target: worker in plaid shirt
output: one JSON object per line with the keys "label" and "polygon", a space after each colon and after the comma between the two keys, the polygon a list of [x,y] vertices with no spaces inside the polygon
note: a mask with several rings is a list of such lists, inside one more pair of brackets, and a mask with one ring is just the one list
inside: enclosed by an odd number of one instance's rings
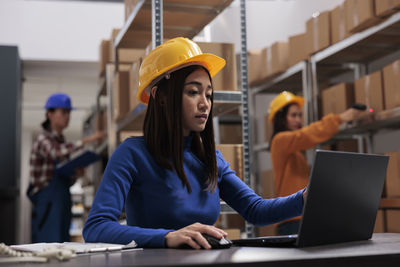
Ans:
{"label": "worker in plaid shirt", "polygon": [[88,137],[74,143],[66,141],[62,133],[69,123],[70,113],[72,109],[71,100],[68,95],[61,93],[57,93],[50,96],[46,103],[46,119],[42,124],[43,130],[36,137],[33,143],[30,159],[30,185],[28,191],[28,195],[33,204],[32,221],[32,242],[65,242],[69,241],[69,230],[71,219],[71,199],[69,188],[83,172],[83,169],[76,169],[74,177],[64,177],[56,174],[54,170],[56,164],[65,160],[75,151],[83,147],[84,144],[104,139],[104,133],[98,132]]}

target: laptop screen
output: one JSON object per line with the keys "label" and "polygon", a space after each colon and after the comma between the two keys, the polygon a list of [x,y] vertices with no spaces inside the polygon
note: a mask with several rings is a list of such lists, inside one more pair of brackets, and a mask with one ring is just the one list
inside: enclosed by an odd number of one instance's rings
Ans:
{"label": "laptop screen", "polygon": [[388,156],[332,151],[317,150],[309,181],[307,197],[305,203],[296,246],[301,247],[369,239],[372,235],[386,175]]}

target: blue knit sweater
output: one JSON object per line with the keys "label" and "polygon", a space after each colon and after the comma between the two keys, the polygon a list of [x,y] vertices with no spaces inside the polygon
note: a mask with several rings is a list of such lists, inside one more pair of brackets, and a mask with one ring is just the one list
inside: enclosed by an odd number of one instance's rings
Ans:
{"label": "blue knit sweater", "polygon": [[[272,199],[262,199],[235,175],[219,151],[216,151],[218,171],[218,186],[214,193],[205,190],[204,180],[205,166],[190,150],[191,138],[185,138],[184,163],[184,169],[193,192],[189,194],[174,171],[161,168],[153,159],[146,147],[145,141],[143,137],[128,138],[119,146],[110,159],[97,192],[82,234],[86,242],[101,242],[127,244],[133,240],[141,247],[165,247],[164,237],[169,231],[173,231],[197,222],[209,225],[213,225],[219,217],[220,209],[220,198],[227,203],[249,222],[258,225],[266,225],[300,215],[303,207],[302,200],[302,190],[288,197]],[[126,213],[127,225],[120,225],[118,220],[124,209]]]}

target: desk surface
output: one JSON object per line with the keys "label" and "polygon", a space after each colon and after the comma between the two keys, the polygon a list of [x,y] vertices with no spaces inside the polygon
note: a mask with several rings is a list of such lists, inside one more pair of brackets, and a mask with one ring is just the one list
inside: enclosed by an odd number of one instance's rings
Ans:
{"label": "desk surface", "polygon": [[[53,260],[49,263],[43,264],[34,264],[35,267],[50,266],[96,266],[100,267],[107,266],[200,266],[210,265],[225,266],[231,265],[238,266],[311,266],[386,266],[400,266],[400,234],[384,233],[386,234],[375,234],[371,240],[330,245],[306,248],[277,248],[233,247],[229,249],[215,250],[189,250],[167,249],[148,249],[106,253],[99,253],[87,255],[81,255],[66,262],[60,262]],[[20,263],[18,264],[11,264],[6,266],[27,266],[28,264]]]}

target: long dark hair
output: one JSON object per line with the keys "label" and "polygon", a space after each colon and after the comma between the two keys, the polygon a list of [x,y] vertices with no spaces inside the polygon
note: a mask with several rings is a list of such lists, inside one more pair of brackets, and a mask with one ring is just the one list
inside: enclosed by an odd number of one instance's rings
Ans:
{"label": "long dark hair", "polygon": [[55,108],[50,108],[46,110],[46,119],[45,121],[41,123],[42,128],[45,130],[50,131],[51,129],[51,123],[49,118],[48,117],[48,112],[52,112],[51,113],[55,112]]}
{"label": "long dark hair", "polygon": [[270,138],[270,140],[268,150],[271,150],[272,142],[274,136],[280,132],[289,130],[288,129],[287,126],[287,116],[290,106],[294,105],[296,103],[291,103],[278,110],[276,113],[273,120],[273,132]]}
{"label": "long dark hair", "polygon": [[[182,97],[185,80],[190,74],[199,69],[205,70],[212,81],[209,72],[201,66],[193,65],[178,70],[171,73],[169,78],[163,78],[157,85],[157,90],[154,99],[152,95],[150,97],[143,127],[144,136],[148,150],[158,164],[166,169],[175,170],[182,183],[183,187],[187,187],[188,192],[191,193],[191,187],[186,176],[183,165],[184,151],[184,141],[182,121]],[[193,138],[191,146],[193,152],[206,166],[205,184],[207,185],[207,190],[212,192],[217,188],[218,174],[215,150],[215,145],[212,117],[212,104],[210,112],[204,131],[197,133],[192,133]],[[211,104],[213,100],[211,96]]]}

